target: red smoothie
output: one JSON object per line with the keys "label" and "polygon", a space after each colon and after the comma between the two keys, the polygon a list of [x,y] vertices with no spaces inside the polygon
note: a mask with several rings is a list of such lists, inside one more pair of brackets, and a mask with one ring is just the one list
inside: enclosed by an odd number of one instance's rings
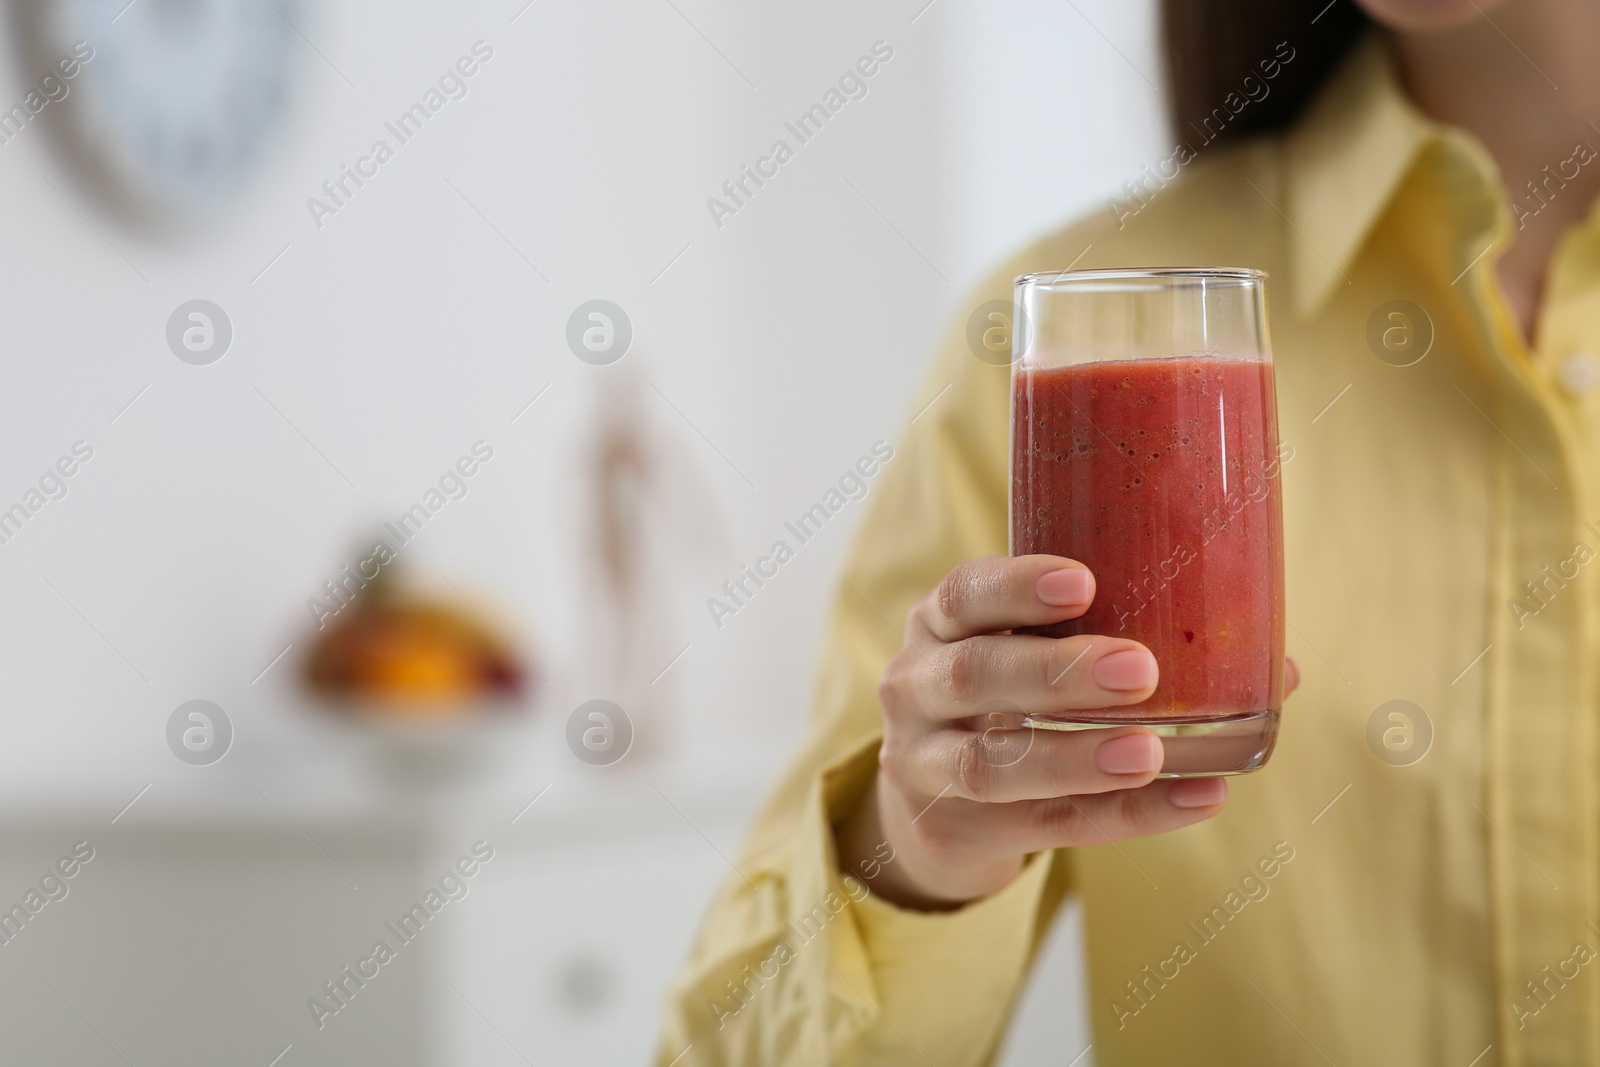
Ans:
{"label": "red smoothie", "polygon": [[1269,362],[1205,356],[1091,362],[1046,369],[1017,369],[1013,389],[1012,554],[1047,553],[1075,559],[1091,569],[1098,585],[1094,603],[1082,618],[1029,631],[1055,637],[1088,633],[1135,639],[1150,648],[1160,667],[1160,683],[1151,698],[1138,704],[1053,716],[1077,722],[1221,718],[1279,710],[1283,687],[1284,601],[1278,442],[1273,373]]}

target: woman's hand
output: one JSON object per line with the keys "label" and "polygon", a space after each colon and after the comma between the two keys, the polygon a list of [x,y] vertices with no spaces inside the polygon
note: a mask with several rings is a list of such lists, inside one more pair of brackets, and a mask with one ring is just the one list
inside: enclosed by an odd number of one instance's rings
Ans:
{"label": "woman's hand", "polygon": [[[1152,695],[1159,669],[1149,649],[1131,640],[1089,634],[1058,639],[1005,632],[1082,616],[1095,596],[1094,576],[1079,563],[1052,555],[980,558],[958,566],[910,612],[905,646],[885,670],[879,687],[885,733],[875,785],[838,831],[841,868],[851,872],[873,871],[871,890],[896,904],[927,909],[948,908],[995,893],[1017,876],[1027,853],[1162,833],[1208,819],[1220,811],[1228,797],[1224,778],[1156,780],[1164,754],[1156,734],[1137,726],[1065,732],[1023,727],[1021,715],[1134,704]],[[1286,664],[1285,692],[1299,683],[1292,659]]]}

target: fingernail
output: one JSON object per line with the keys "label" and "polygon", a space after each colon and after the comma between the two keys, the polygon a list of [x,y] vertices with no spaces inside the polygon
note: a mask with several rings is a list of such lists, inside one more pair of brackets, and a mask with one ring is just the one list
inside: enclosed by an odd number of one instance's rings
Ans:
{"label": "fingernail", "polygon": [[1095,754],[1095,763],[1101,771],[1111,774],[1141,774],[1159,770],[1163,760],[1163,749],[1158,738],[1148,732],[1119,737],[1101,744]]}
{"label": "fingernail", "polygon": [[1176,808],[1191,809],[1221,805],[1227,799],[1227,785],[1221,777],[1204,778],[1183,779],[1174,782],[1169,791],[1169,800]]}
{"label": "fingernail", "polygon": [[1071,606],[1088,603],[1092,599],[1093,589],[1093,577],[1086,568],[1070,567],[1051,571],[1039,578],[1036,584],[1036,593],[1041,601],[1052,606]]}
{"label": "fingernail", "polygon": [[1104,656],[1095,663],[1093,676],[1097,684],[1106,689],[1134,691],[1150,687],[1155,684],[1158,676],[1157,668],[1153,655],[1146,649],[1127,649]]}

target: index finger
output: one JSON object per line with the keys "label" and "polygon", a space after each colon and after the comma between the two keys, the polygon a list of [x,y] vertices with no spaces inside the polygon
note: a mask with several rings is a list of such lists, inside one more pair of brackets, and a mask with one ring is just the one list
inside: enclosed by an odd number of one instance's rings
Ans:
{"label": "index finger", "polygon": [[1053,555],[1031,555],[1018,557],[985,557],[964,562],[950,571],[936,588],[913,608],[908,621],[910,628],[944,643],[1021,627],[1049,625],[1082,615],[1094,598],[1095,584],[1092,572],[1076,561]]}

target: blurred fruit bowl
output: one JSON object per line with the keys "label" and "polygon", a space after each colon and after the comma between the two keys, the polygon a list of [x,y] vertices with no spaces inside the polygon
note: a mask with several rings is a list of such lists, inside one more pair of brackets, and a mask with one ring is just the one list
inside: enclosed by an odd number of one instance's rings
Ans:
{"label": "blurred fruit bowl", "polygon": [[383,775],[403,784],[434,785],[459,781],[483,771],[502,744],[504,733],[525,721],[531,688],[526,663],[497,629],[438,599],[399,592],[388,578],[370,585],[319,632],[303,665],[303,679],[322,718],[338,724],[376,758]]}
{"label": "blurred fruit bowl", "polygon": [[472,714],[486,707],[513,707],[520,704],[528,683],[516,653],[500,635],[454,607],[415,596],[403,596],[387,586],[375,585],[342,611],[316,641],[305,665],[305,680],[312,693],[330,703],[360,708],[365,714],[402,719],[440,719]]}

